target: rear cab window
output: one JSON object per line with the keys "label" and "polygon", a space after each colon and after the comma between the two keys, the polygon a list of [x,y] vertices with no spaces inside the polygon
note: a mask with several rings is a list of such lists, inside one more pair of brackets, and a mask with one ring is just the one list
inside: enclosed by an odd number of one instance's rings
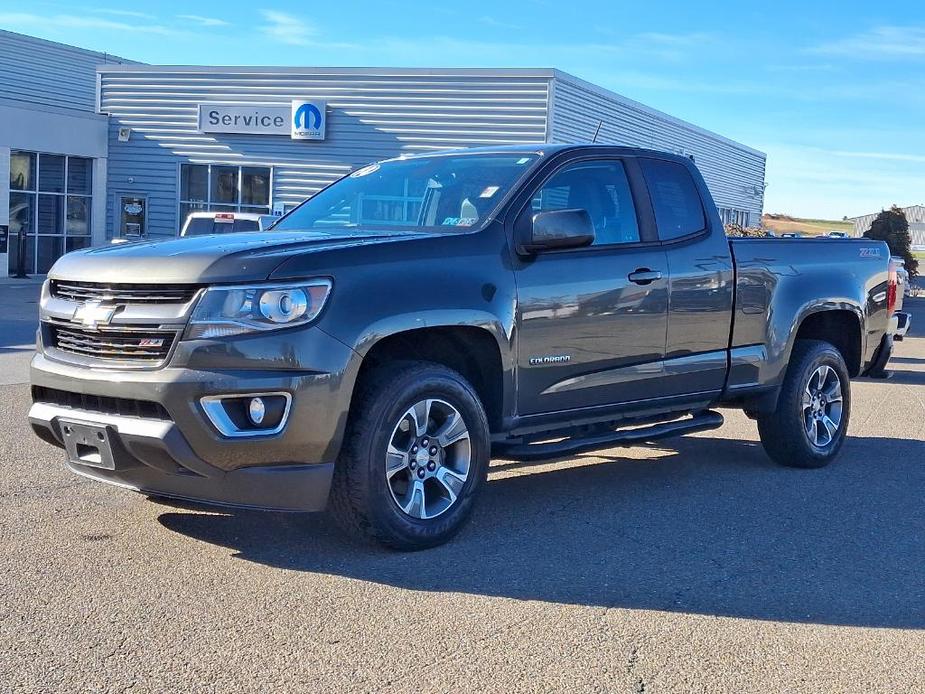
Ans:
{"label": "rear cab window", "polygon": [[257,221],[244,219],[236,219],[232,221],[217,222],[214,218],[199,217],[190,219],[186,228],[182,236],[192,236],[250,231],[255,231],[259,229],[259,225]]}
{"label": "rear cab window", "polygon": [[706,229],[706,219],[700,194],[692,176],[686,167],[674,162],[644,158],[639,160],[646,181],[655,215],[659,238],[664,242],[698,233]]}

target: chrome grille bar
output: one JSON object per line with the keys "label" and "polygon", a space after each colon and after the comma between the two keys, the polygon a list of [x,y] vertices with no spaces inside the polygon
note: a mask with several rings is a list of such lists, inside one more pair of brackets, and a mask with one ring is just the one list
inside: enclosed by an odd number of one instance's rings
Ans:
{"label": "chrome grille bar", "polygon": [[82,282],[70,282],[54,279],[51,283],[51,296],[78,302],[95,301],[110,302],[120,304],[140,303],[145,304],[167,303],[174,304],[183,304],[192,300],[199,288],[197,285],[118,284]]}

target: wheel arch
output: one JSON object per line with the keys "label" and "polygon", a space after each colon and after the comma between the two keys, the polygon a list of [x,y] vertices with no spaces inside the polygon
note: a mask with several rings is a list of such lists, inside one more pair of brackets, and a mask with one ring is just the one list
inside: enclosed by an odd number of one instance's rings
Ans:
{"label": "wheel arch", "polygon": [[861,371],[864,351],[862,326],[864,317],[859,307],[849,303],[844,303],[837,306],[818,306],[804,312],[798,322],[790,348],[791,353],[796,340],[807,339],[822,340],[833,345],[842,356],[852,377],[859,375]]}
{"label": "wheel arch", "polygon": [[456,324],[407,326],[366,342],[361,353],[362,361],[354,386],[354,394],[376,369],[395,361],[424,361],[438,363],[458,372],[471,383],[483,405],[492,433],[500,430],[506,412],[512,400],[513,382],[513,368],[508,350],[498,338],[497,332],[482,324]]}

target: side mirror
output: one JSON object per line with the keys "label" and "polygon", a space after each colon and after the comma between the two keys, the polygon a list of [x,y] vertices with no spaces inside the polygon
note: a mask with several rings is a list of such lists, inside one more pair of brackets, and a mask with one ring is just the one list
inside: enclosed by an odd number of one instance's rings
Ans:
{"label": "side mirror", "polygon": [[517,253],[528,255],[547,250],[586,247],[595,241],[594,227],[589,214],[585,209],[563,209],[536,213],[526,224],[518,244]]}

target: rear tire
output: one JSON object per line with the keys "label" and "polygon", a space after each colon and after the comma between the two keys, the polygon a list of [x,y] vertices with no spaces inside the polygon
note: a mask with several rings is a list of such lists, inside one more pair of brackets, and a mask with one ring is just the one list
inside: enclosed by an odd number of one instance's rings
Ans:
{"label": "rear tire", "polygon": [[439,364],[424,362],[400,362],[374,372],[360,384],[352,408],[341,453],[335,467],[330,507],[338,523],[350,534],[399,550],[417,550],[443,544],[459,531],[468,518],[487,475],[490,452],[490,438],[486,415],[474,389],[460,374]]}
{"label": "rear tire", "polygon": [[765,451],[776,462],[787,467],[818,468],[827,465],[836,457],[844,441],[850,416],[850,378],[842,355],[829,343],[817,340],[798,340],[794,346],[775,412],[758,418],[758,431]]}

